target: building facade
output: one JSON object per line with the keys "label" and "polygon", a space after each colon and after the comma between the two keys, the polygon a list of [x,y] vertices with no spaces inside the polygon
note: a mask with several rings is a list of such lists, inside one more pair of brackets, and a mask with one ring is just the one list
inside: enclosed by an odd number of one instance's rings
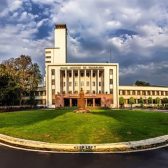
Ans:
{"label": "building facade", "polygon": [[67,29],[66,25],[62,24],[62,25],[55,25],[54,36],[55,41],[54,44],[54,48],[45,48],[45,86],[38,89],[36,97],[38,103],[49,108],[62,107],[69,106],[67,107],[77,106],[77,102],[79,97],[80,90],[84,90],[85,105],[86,107],[90,106],[97,107],[104,107],[119,108],[119,97],[124,97],[126,106],[128,106],[129,98],[132,97],[135,99],[137,105],[140,98],[146,99],[151,96],[154,100],[157,96],[161,99],[168,96],[168,87],[149,87],[127,86],[119,86],[119,64],[115,63],[67,63]]}

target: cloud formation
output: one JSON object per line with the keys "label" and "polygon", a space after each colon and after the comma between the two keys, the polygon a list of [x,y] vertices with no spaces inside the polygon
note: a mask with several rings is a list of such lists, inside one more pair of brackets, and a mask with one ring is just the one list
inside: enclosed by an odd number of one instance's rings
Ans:
{"label": "cloud formation", "polygon": [[44,64],[44,48],[53,46],[53,26],[57,23],[66,23],[68,27],[68,54],[69,62],[96,62],[103,62],[110,61],[120,63],[120,84],[131,84],[138,80],[145,80],[153,84],[164,85],[168,85],[168,81],[167,74],[168,70],[167,66],[168,62],[168,1],[162,0],[140,0],[91,0],[22,0],[7,0],[9,1],[2,0],[0,3],[0,17],[1,21],[0,26],[0,31],[1,35],[0,40],[0,59],[6,59],[11,57],[15,57],[21,54],[28,54],[32,56],[34,61],[38,61],[43,68]]}

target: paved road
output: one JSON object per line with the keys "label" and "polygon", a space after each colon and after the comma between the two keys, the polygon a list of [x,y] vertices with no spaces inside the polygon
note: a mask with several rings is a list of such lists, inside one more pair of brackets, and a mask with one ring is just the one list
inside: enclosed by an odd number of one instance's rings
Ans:
{"label": "paved road", "polygon": [[135,153],[119,154],[61,154],[47,153],[33,152],[13,149],[2,146],[0,146],[0,168],[168,168],[168,147],[166,148],[149,151]]}

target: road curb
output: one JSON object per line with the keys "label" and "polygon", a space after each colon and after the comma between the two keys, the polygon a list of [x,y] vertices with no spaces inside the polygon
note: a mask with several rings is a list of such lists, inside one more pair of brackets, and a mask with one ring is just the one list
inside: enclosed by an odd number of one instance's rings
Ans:
{"label": "road curb", "polygon": [[168,135],[161,136],[144,140],[115,143],[95,144],[63,144],[51,143],[36,141],[28,140],[17,138],[16,138],[2,134],[0,134],[0,142],[7,145],[11,146],[16,147],[27,149],[38,150],[43,151],[62,152],[95,152],[114,153],[125,152],[142,151],[144,150],[156,148],[160,146],[164,146],[168,145]]}

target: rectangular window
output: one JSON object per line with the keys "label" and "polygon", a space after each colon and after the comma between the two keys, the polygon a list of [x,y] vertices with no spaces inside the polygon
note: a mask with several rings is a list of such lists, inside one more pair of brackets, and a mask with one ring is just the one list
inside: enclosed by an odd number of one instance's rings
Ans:
{"label": "rectangular window", "polygon": [[87,71],[86,75],[88,78],[90,76],[88,72]]}
{"label": "rectangular window", "polygon": [[83,71],[81,74],[81,77],[85,76],[84,75]]}
{"label": "rectangular window", "polygon": [[74,77],[78,77],[78,73],[76,71],[74,75],[76,76]]}
{"label": "rectangular window", "polygon": [[55,95],[55,89],[52,89],[52,95]]}
{"label": "rectangular window", "polygon": [[75,86],[78,86],[78,82],[75,82]]}
{"label": "rectangular window", "polygon": [[87,80],[87,86],[89,86],[89,82]]}
{"label": "rectangular window", "polygon": [[93,77],[97,76],[96,75],[95,71],[93,74]]}
{"label": "rectangular window", "polygon": [[113,79],[110,79],[110,84],[113,84]]}
{"label": "rectangular window", "polygon": [[110,69],[109,74],[112,75],[113,75],[113,69]]}
{"label": "rectangular window", "polygon": [[65,87],[65,82],[63,82],[63,86]]}
{"label": "rectangular window", "polygon": [[68,76],[71,77],[72,76],[71,71]]}
{"label": "rectangular window", "polygon": [[51,72],[52,75],[55,75],[55,69],[52,69]]}
{"label": "rectangular window", "polygon": [[132,91],[132,95],[135,95],[135,91]]}
{"label": "rectangular window", "polygon": [[99,82],[99,86],[101,86],[101,82]]}
{"label": "rectangular window", "polygon": [[55,79],[52,79],[52,85],[55,85]]}
{"label": "rectangular window", "polygon": [[140,91],[137,91],[137,95],[140,95]]}
{"label": "rectangular window", "polygon": [[72,82],[69,82],[69,86],[72,86]]}
{"label": "rectangular window", "polygon": [[113,94],[113,89],[110,89],[110,94]]}
{"label": "rectangular window", "polygon": [[95,82],[93,82],[93,86],[95,86]]}
{"label": "rectangular window", "polygon": [[51,56],[46,56],[46,58],[51,58]]}
{"label": "rectangular window", "polygon": [[46,55],[48,53],[51,53],[51,51],[45,51]]}
{"label": "rectangular window", "polygon": [[84,82],[82,80],[81,85],[82,86],[84,86]]}

